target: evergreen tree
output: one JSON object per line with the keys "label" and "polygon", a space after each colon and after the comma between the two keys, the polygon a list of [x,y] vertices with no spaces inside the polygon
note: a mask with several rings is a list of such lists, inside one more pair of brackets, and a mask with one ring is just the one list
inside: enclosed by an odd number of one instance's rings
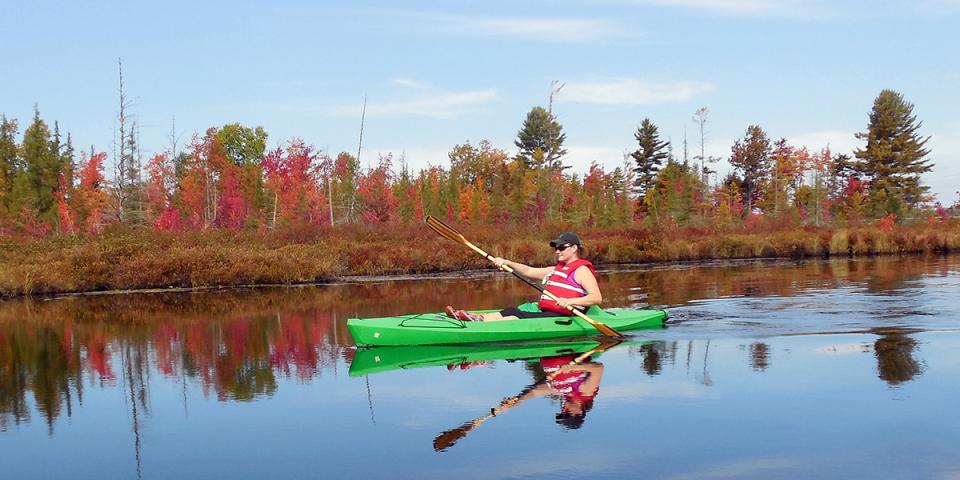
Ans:
{"label": "evergreen tree", "polygon": [[687,163],[677,163],[671,158],[658,173],[656,179],[656,187],[650,190],[644,199],[649,217],[654,222],[658,224],[665,221],[680,225],[688,224],[693,217],[697,201],[697,196],[702,189],[702,184],[699,176],[695,171],[696,167]]}
{"label": "evergreen tree", "polygon": [[15,215],[24,210],[30,210],[42,220],[53,222],[56,217],[54,192],[59,186],[59,179],[61,172],[59,155],[54,150],[54,142],[47,124],[40,117],[39,111],[35,108],[34,122],[25,130],[21,148],[23,167],[15,176],[10,206]]}
{"label": "evergreen tree", "polygon": [[415,220],[416,208],[416,196],[413,182],[411,178],[408,166],[404,158],[401,156],[401,169],[396,181],[393,185],[394,195],[398,202],[397,211],[398,216],[401,223],[408,224]]}
{"label": "evergreen tree", "polygon": [[[517,158],[521,160],[526,168],[544,168],[558,170],[569,168],[562,164],[562,158],[567,152],[562,146],[566,136],[562,131],[562,127],[551,114],[541,107],[537,106],[529,112],[514,143],[520,149]],[[539,151],[540,155],[535,154]]]}
{"label": "evergreen tree", "polygon": [[890,213],[901,213],[904,207],[915,207],[930,187],[920,185],[920,175],[931,170],[932,164],[925,158],[930,152],[925,146],[930,137],[921,137],[917,132],[922,125],[913,113],[914,104],[908,103],[900,93],[890,90],[883,90],[876,98],[871,112],[867,132],[856,133],[856,138],[867,141],[865,148],[855,150],[857,168],[869,182],[868,210],[871,215],[878,217]]}
{"label": "evergreen tree", "polygon": [[0,115],[0,213],[8,207],[11,200],[10,194],[12,193],[14,179],[20,169],[17,143],[18,127],[16,120],[8,120],[5,115]]}
{"label": "evergreen tree", "polygon": [[744,213],[748,215],[759,202],[761,195],[761,188],[769,172],[770,166],[771,145],[766,133],[758,126],[752,125],[747,128],[743,139],[738,139],[733,146],[730,162],[743,182],[741,186],[745,203]]}
{"label": "evergreen tree", "polygon": [[71,133],[67,132],[67,140],[60,153],[60,162],[66,186],[73,186],[74,174],[76,167],[75,151],[73,146]]}
{"label": "evergreen tree", "polygon": [[664,160],[669,158],[668,150],[671,142],[660,140],[657,126],[652,123],[649,118],[645,118],[636,132],[634,136],[639,145],[638,149],[630,154],[636,164],[632,171],[636,174],[634,185],[638,194],[642,197],[647,190],[654,187],[657,173],[660,169]]}
{"label": "evergreen tree", "polygon": [[141,225],[145,223],[145,217],[143,205],[143,183],[141,175],[141,156],[137,138],[137,123],[133,122],[130,129],[127,133],[127,137],[124,141],[125,147],[122,151],[125,156],[123,163],[124,169],[120,173],[124,179],[122,183],[124,191],[120,193],[124,200],[122,204],[123,210],[121,217],[126,224]]}

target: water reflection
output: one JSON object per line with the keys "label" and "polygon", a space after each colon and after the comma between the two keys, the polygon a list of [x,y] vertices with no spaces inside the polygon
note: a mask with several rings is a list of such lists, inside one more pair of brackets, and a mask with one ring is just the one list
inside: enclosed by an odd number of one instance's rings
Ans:
{"label": "water reflection", "polygon": [[236,293],[225,295],[204,295],[196,299],[181,295],[168,297],[136,296],[14,304],[0,310],[0,428],[31,420],[27,397],[34,399],[36,412],[47,421],[51,435],[56,418],[65,413],[70,416],[75,403],[82,402],[85,384],[97,387],[122,387],[128,395],[135,429],[143,415],[149,415],[151,373],[183,383],[197,383],[205,396],[212,395],[221,400],[247,401],[276,392],[278,376],[309,380],[351,353],[341,345],[347,343],[336,323],[337,317],[311,308],[298,309],[295,295],[279,294],[289,302],[281,315],[273,306],[276,295],[256,295],[253,302]]}
{"label": "water reflection", "polygon": [[[187,294],[102,296],[41,301],[11,301],[0,303],[0,431],[41,418],[52,436],[58,417],[71,417],[92,389],[122,389],[135,431],[151,411],[151,387],[157,378],[172,380],[182,386],[183,396],[196,391],[220,401],[247,402],[274,395],[287,379],[306,383],[325,374],[337,374],[338,365],[354,361],[355,351],[344,325],[346,318],[440,310],[447,303],[487,308],[525,301],[531,294],[526,287],[508,277],[487,275],[474,278],[449,278],[314,287],[231,291]],[[674,324],[663,333],[643,333],[661,340],[630,347],[646,376],[659,376],[666,365],[684,363],[702,385],[712,386],[711,339],[733,336],[748,337],[746,361],[753,371],[764,374],[776,361],[766,336],[821,333],[864,333],[878,336],[871,346],[880,379],[893,387],[910,381],[925,372],[914,333],[944,328],[944,312],[951,312],[958,289],[958,259],[913,257],[803,263],[763,262],[611,270],[601,274],[607,307],[671,305]],[[434,358],[443,365],[464,364]]]}
{"label": "water reflection", "polygon": [[[555,417],[556,423],[567,429],[577,429],[582,426],[588,413],[592,408],[600,386],[604,370],[603,364],[592,360],[592,357],[621,344],[617,340],[595,344],[583,353],[570,353],[529,359],[528,368],[533,374],[534,382],[525,388],[517,395],[504,399],[487,414],[439,434],[433,441],[433,447],[437,452],[445,451],[480,425],[490,419],[502,414],[526,401],[540,397],[552,397],[560,400],[560,409]],[[570,350],[578,348],[571,345]]]}
{"label": "water reflection", "polygon": [[920,375],[923,369],[921,362],[914,357],[919,343],[908,335],[917,331],[915,330],[896,328],[886,328],[884,329],[875,329],[870,332],[880,336],[874,343],[874,354],[877,361],[879,378],[893,386],[913,380],[915,376]]}

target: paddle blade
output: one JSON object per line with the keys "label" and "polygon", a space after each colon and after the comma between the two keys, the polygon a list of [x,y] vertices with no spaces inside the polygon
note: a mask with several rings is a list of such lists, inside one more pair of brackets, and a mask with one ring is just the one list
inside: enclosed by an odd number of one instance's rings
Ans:
{"label": "paddle blade", "polygon": [[609,326],[601,322],[597,321],[592,321],[591,324],[601,333],[607,337],[618,339],[624,338],[624,335],[620,332]]}
{"label": "paddle blade", "polygon": [[466,244],[466,239],[457,231],[445,223],[430,215],[425,216],[425,223],[433,230],[440,235],[444,237],[459,243]]}
{"label": "paddle blade", "polygon": [[489,414],[488,416],[466,423],[461,426],[444,432],[440,434],[434,439],[433,444],[434,449],[438,452],[443,451],[451,447],[458,441],[465,436],[478,425],[491,416]]}

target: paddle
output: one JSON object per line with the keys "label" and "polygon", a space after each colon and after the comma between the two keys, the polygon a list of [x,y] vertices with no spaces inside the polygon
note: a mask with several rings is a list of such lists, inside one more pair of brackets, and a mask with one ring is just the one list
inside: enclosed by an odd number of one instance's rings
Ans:
{"label": "paddle", "polygon": [[[484,251],[470,242],[460,233],[435,217],[429,215],[424,219],[429,227],[442,236],[464,245],[478,253],[487,259],[492,261],[494,257],[488,254]],[[568,307],[571,312],[590,324],[605,336],[623,339],[624,335],[611,327],[601,322],[594,320],[576,308]],[[512,274],[540,292],[555,301],[560,300],[556,296],[544,289],[543,286],[533,282],[517,272],[512,268],[506,265],[499,268]]]}
{"label": "paddle", "polygon": [[[533,389],[537,384],[530,386],[520,394],[503,400],[498,407],[491,408],[490,413],[453,429],[441,433],[433,440],[433,446],[436,452],[443,451],[453,446],[456,442],[464,437],[471,431],[481,424],[512,407],[520,402],[520,398],[527,392]],[[597,346],[573,359],[568,365],[575,365],[582,362],[592,355],[605,351],[621,343],[619,340],[606,340],[600,342]],[[544,382],[550,381],[562,372],[558,369],[547,376]]]}

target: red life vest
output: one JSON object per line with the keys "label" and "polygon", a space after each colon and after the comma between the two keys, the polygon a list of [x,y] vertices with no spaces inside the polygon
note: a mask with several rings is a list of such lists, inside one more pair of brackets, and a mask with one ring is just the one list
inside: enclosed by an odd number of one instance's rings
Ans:
{"label": "red life vest", "polygon": [[[587,291],[574,279],[574,273],[580,266],[587,266],[595,276],[595,269],[592,263],[584,259],[579,259],[566,264],[560,263],[544,279],[545,290],[559,298],[578,298],[586,295]],[[545,294],[540,297],[538,305],[541,310],[558,313],[562,315],[573,315],[569,310],[560,306]],[[582,311],[587,309],[583,307],[574,307]]]}
{"label": "red life vest", "polygon": [[588,373],[581,371],[579,372],[575,371],[560,373],[556,373],[560,368],[574,361],[575,357],[573,354],[558,357],[542,358],[541,361],[544,371],[550,379],[548,383],[553,390],[568,399],[574,399],[583,402],[587,401],[595,397],[598,391],[594,391],[591,395],[587,395],[580,391],[580,387],[585,381],[589,377]]}

